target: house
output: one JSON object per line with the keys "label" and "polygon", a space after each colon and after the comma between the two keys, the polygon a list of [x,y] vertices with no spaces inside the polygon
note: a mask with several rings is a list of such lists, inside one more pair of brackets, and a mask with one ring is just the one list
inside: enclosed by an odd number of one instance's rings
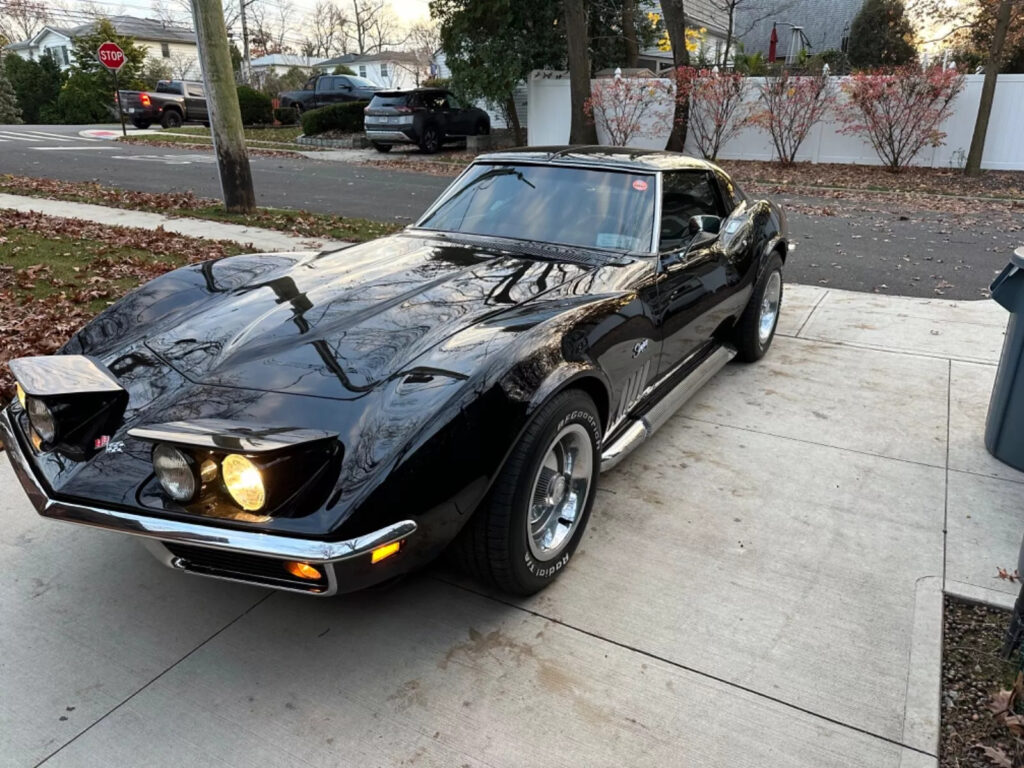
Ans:
{"label": "house", "polygon": [[317,57],[310,57],[292,54],[275,53],[252,59],[250,63],[251,72],[256,77],[269,74],[280,76],[295,68],[301,69],[308,74],[312,74],[314,70],[322,69],[322,63],[327,60]]}
{"label": "house", "polygon": [[[158,20],[119,15],[108,17],[118,34],[134,38],[136,44],[146,49],[148,58],[162,60],[169,66],[174,77],[185,79],[200,77],[198,50],[194,31],[188,28],[169,24]],[[72,42],[75,38],[92,30],[93,22],[73,27],[47,25],[31,39],[14,43],[3,48],[5,52],[12,52],[27,60],[37,60],[48,53],[53,54],[62,69],[69,69],[73,62]]]}
{"label": "house", "polygon": [[[724,50],[726,42],[729,17],[721,0],[685,0],[686,24],[688,29],[702,30],[700,47],[696,54],[691,53],[691,57],[699,58],[710,64],[730,60],[734,45],[729,52]],[[649,69],[655,73],[660,73],[673,67],[673,56],[671,50],[665,51],[656,46],[639,52],[638,67]],[[641,0],[642,6],[651,14],[661,15],[661,7],[660,0]],[[736,7],[743,7],[742,2]],[[761,0],[749,0],[755,2]]]}
{"label": "house", "polygon": [[741,42],[745,53],[750,54],[760,53],[768,59],[773,26],[777,35],[777,59],[784,60],[796,57],[804,48],[810,55],[828,50],[846,51],[851,23],[863,5],[864,0],[752,0],[737,6],[735,27],[737,39]]}
{"label": "house", "polygon": [[358,76],[368,80],[375,85],[385,88],[399,90],[413,88],[429,76],[429,66],[424,66],[417,56],[409,52],[401,51],[382,51],[374,54],[347,54],[321,62],[318,67],[329,73],[339,66],[347,66]]}
{"label": "house", "polygon": [[309,75],[316,71],[323,71],[322,63],[325,59],[316,57],[310,57],[292,54],[274,53],[250,60],[250,83],[262,86],[270,76],[282,76],[294,69],[298,69]]}

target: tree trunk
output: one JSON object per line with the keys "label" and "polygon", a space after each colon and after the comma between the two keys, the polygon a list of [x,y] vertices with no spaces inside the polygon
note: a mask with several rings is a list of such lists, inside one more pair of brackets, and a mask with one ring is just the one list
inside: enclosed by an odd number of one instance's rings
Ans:
{"label": "tree trunk", "polygon": [[625,46],[625,68],[634,68],[638,67],[639,47],[635,20],[636,6],[636,0],[623,0],[622,7],[622,28]]}
{"label": "tree trunk", "polygon": [[735,25],[735,19],[736,5],[741,0],[730,0],[727,10],[728,12],[728,19],[724,46],[720,60],[716,56],[716,64],[724,71],[728,65],[729,59],[729,53],[733,40]]}
{"label": "tree trunk", "polygon": [[1010,22],[1012,0],[1001,0],[998,8],[995,28],[988,57],[976,121],[964,174],[977,177],[981,172],[981,163],[987,131],[999,70],[1001,68],[1004,43]]}
{"label": "tree trunk", "polygon": [[564,0],[571,97],[571,122],[569,144],[597,144],[596,127],[586,118],[585,105],[591,96],[590,77],[590,59],[588,49],[587,16],[584,0]]}
{"label": "tree trunk", "polygon": [[514,93],[509,93],[507,97],[504,109],[508,121],[513,131],[515,142],[517,146],[525,146],[526,142],[523,135],[521,124],[518,117],[515,101]]}
{"label": "tree trunk", "polygon": [[252,177],[245,145],[242,122],[233,72],[221,0],[193,0],[193,12],[201,67],[203,74],[213,142],[217,159],[222,192],[226,208],[229,212],[252,213],[256,206]]}
{"label": "tree trunk", "polygon": [[[684,0],[661,0],[661,4],[666,28],[672,48],[674,66],[678,72],[679,68],[689,66],[689,53],[686,47],[686,20]],[[683,151],[687,134],[689,107],[688,94],[677,92],[673,129],[668,141],[667,149],[679,152]]]}

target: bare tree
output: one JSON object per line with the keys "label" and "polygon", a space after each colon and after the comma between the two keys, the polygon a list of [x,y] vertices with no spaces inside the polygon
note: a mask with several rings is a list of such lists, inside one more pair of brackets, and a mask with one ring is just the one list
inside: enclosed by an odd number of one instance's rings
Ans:
{"label": "bare tree", "polygon": [[292,21],[294,17],[294,6],[291,0],[281,0],[277,5],[254,3],[247,7],[249,37],[254,50],[260,55],[290,52],[290,47],[285,43],[292,30]]}
{"label": "bare tree", "polygon": [[4,37],[12,43],[29,39],[35,36],[49,20],[49,15],[46,7],[43,3],[32,0],[5,0],[0,7],[0,36]]}
{"label": "bare tree", "polygon": [[308,33],[303,45],[303,55],[326,58],[345,52],[347,48],[346,29],[350,23],[346,14],[334,0],[318,0],[312,11],[306,18],[305,26]]}
{"label": "bare tree", "polygon": [[198,77],[200,73],[198,66],[198,61],[196,56],[174,51],[169,58],[168,62],[173,78],[184,80]]}
{"label": "bare tree", "polygon": [[422,21],[414,24],[409,28],[406,40],[406,48],[412,55],[413,61],[407,63],[403,62],[401,66],[411,72],[417,86],[430,76],[435,54],[441,47],[439,25],[433,21]]}
{"label": "bare tree", "polygon": [[352,0],[352,16],[351,23],[347,29],[350,46],[356,53],[363,54],[377,53],[385,49],[400,45],[404,42],[399,33],[397,18],[385,0]]}

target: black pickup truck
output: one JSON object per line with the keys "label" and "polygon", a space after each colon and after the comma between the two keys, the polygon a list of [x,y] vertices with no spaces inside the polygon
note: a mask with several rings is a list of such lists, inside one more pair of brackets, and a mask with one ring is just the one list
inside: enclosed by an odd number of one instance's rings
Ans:
{"label": "black pickup truck", "polygon": [[158,121],[164,128],[176,128],[187,122],[196,122],[208,125],[209,120],[203,83],[192,81],[170,80],[157,82],[156,91],[119,91],[120,105],[126,118],[138,128],[143,129]]}
{"label": "black pickup truck", "polygon": [[302,90],[282,92],[279,96],[281,108],[290,107],[302,112],[337,103],[355,101],[369,101],[377,91],[383,90],[364,78],[351,75],[328,75],[324,74],[312,77],[307,81]]}

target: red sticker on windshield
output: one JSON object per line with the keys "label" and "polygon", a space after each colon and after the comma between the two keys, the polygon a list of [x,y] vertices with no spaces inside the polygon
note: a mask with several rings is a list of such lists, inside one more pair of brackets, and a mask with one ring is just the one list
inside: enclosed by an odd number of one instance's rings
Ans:
{"label": "red sticker on windshield", "polygon": [[632,185],[636,191],[646,191],[648,188],[648,183],[643,180],[635,180]]}

